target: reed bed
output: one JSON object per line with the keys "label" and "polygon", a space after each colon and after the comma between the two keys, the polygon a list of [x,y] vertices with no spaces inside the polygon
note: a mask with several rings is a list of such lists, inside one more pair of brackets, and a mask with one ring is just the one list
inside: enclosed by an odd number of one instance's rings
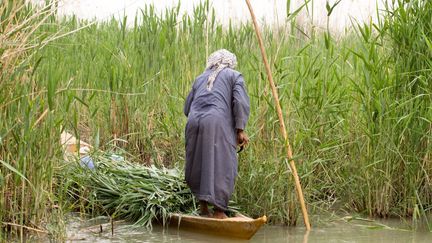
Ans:
{"label": "reed bed", "polygon": [[[44,205],[61,205],[64,198],[55,188],[64,186],[61,179],[54,179],[54,170],[63,156],[57,143],[61,128],[71,131],[105,151],[109,141],[134,155],[141,164],[182,169],[184,158],[184,127],[186,120],[182,113],[182,105],[195,77],[204,69],[207,48],[210,52],[223,47],[238,55],[239,69],[244,75],[251,100],[252,111],[247,130],[251,138],[250,146],[240,155],[239,175],[233,197],[245,212],[252,216],[266,214],[272,223],[297,224],[298,213],[295,191],[287,163],[275,113],[252,27],[248,24],[224,28],[209,17],[206,4],[197,7],[193,16],[180,16],[177,8],[166,10],[162,16],[157,15],[152,7],[145,7],[131,28],[115,20],[91,25],[65,38],[60,38],[40,49],[32,50],[24,66],[14,66],[14,72],[2,73],[0,85],[1,103],[0,135],[1,177],[0,221],[28,225],[39,225],[51,215]],[[265,43],[280,97],[306,199],[313,213],[336,209],[381,217],[412,217],[415,222],[425,221],[430,230],[431,224],[426,220],[432,209],[431,175],[432,93],[431,77],[432,29],[431,2],[418,0],[399,1],[396,7],[389,3],[380,22],[374,25],[354,23],[355,29],[342,37],[296,25],[294,17],[283,29],[264,28]],[[73,18],[60,21],[48,18],[34,33],[37,40],[63,31],[70,32],[88,24]]]}
{"label": "reed bed", "polygon": [[54,165],[61,153],[60,146],[52,142],[58,140],[59,132],[58,116],[52,114],[46,105],[47,98],[44,84],[38,82],[34,74],[39,62],[33,59],[38,50],[52,41],[62,33],[54,32],[50,35],[44,35],[38,30],[48,22],[54,20],[51,5],[35,10],[28,7],[24,1],[0,1],[0,241],[4,240],[7,235],[14,234],[23,238],[25,232],[40,233],[45,234],[48,221],[55,222],[59,215],[55,208],[56,202],[53,193],[53,185]]}

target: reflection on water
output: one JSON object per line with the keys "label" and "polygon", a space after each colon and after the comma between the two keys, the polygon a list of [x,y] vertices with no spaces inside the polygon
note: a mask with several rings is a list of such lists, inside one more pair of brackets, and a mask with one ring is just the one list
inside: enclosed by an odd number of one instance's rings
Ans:
{"label": "reflection on water", "polygon": [[[313,228],[309,233],[302,227],[265,226],[249,241],[254,242],[359,242],[380,242],[384,243],[391,242],[432,242],[432,233],[426,232],[417,232],[402,229],[405,225],[399,221],[391,220],[386,220],[378,222],[373,222],[354,220],[349,222],[341,220],[331,222],[321,223]],[[180,230],[175,227],[171,227],[167,229],[160,226],[154,227],[152,231],[147,230],[144,228],[137,228],[125,223],[115,226],[114,235],[111,235],[111,229],[105,229],[102,233],[98,233],[99,227],[87,227],[90,225],[95,225],[95,222],[83,221],[73,218],[68,227],[68,242],[176,242],[180,241],[185,242],[246,242],[241,240],[236,240],[211,236],[189,231]]]}

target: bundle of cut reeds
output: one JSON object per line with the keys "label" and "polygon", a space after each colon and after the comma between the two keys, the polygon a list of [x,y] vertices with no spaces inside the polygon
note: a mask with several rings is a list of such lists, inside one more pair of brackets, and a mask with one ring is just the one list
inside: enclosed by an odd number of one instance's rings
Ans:
{"label": "bundle of cut reeds", "polygon": [[108,154],[100,154],[91,156],[96,165],[96,169],[92,170],[77,163],[71,163],[63,173],[67,178],[66,189],[73,200],[75,207],[85,207],[86,211],[94,215],[107,214],[116,219],[124,219],[132,221],[139,225],[150,227],[155,220],[165,224],[170,213],[195,213],[196,209],[193,195],[185,183],[180,171],[176,169],[159,168],[130,162],[125,160],[118,161]]}

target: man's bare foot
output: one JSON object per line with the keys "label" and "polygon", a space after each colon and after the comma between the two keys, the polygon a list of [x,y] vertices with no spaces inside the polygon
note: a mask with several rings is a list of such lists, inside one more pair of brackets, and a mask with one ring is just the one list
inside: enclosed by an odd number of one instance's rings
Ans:
{"label": "man's bare foot", "polygon": [[213,214],[213,218],[220,219],[224,219],[228,218],[226,214],[225,215],[224,211],[216,209],[215,210]]}
{"label": "man's bare foot", "polygon": [[200,216],[205,217],[211,217],[213,216],[210,212],[208,208],[208,203],[205,201],[200,201]]}

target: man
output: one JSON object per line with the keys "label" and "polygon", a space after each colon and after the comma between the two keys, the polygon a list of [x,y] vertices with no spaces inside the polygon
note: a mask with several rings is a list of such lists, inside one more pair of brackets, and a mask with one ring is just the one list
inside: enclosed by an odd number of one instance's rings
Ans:
{"label": "man", "polygon": [[[244,130],[249,116],[250,108],[249,98],[246,91],[243,76],[234,69],[237,63],[236,55],[222,48],[210,55],[207,61],[206,70],[200,75],[196,79],[185,103],[184,113],[188,118],[185,131],[186,145],[186,162],[185,175],[186,181],[193,193],[200,202],[201,216],[212,217],[222,219],[227,217],[225,213],[227,209],[229,199],[233,191],[235,179],[237,175],[237,164],[236,145],[245,146],[249,140]],[[208,204],[214,205],[214,214],[209,213]]]}

